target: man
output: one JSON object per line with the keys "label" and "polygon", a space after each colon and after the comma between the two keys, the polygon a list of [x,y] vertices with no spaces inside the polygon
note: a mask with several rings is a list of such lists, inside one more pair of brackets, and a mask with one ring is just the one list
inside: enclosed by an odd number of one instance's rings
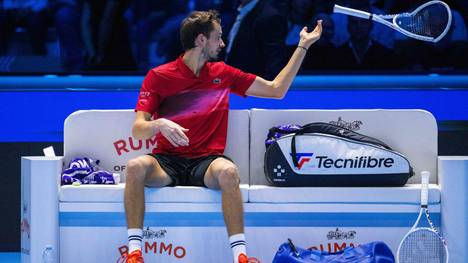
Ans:
{"label": "man", "polygon": [[[335,49],[335,55],[341,63],[335,65],[335,69],[344,70],[365,70],[369,71],[374,70],[388,70],[397,69],[406,63],[399,62],[399,58],[392,50],[388,49],[371,38],[371,32],[373,24],[371,20],[352,17],[349,17],[347,27],[350,38],[345,44]],[[358,10],[370,10],[363,7]]]}
{"label": "man", "polygon": [[199,12],[195,11],[182,21],[180,30],[181,42],[185,53],[176,60],[150,70],[144,80],[136,107],[136,116],[132,131],[135,138],[144,139],[157,136],[158,147],[154,149],[152,154],[138,157],[127,162],[125,202],[129,241],[129,254],[126,262],[143,262],[141,250],[142,230],[144,211],[144,186],[159,187],[174,185],[189,185],[202,186],[214,189],[220,189],[222,194],[222,208],[235,263],[256,262],[251,258],[247,258],[244,233],[242,200],[239,185],[239,176],[237,167],[229,158],[223,155],[227,134],[229,92],[233,92],[242,96],[250,96],[270,98],[282,98],[286,93],[299,68],[308,48],[319,39],[321,32],[321,21],[312,33],[308,33],[305,27],[301,32],[298,47],[289,62],[272,82],[219,62],[209,62],[216,59],[224,45],[220,20],[216,11]]}

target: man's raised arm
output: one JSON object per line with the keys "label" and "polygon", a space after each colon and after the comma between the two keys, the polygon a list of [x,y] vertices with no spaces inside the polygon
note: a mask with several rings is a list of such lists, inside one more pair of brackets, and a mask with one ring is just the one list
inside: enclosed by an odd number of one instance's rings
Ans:
{"label": "man's raised arm", "polygon": [[296,49],[286,66],[279,73],[273,81],[269,81],[257,76],[255,80],[246,92],[246,95],[250,96],[268,98],[276,98],[280,99],[284,97],[288,90],[293,80],[297,74],[308,49],[308,48],[320,38],[322,31],[322,21],[319,20],[314,30],[308,34],[307,27],[304,27],[300,33],[300,40]]}

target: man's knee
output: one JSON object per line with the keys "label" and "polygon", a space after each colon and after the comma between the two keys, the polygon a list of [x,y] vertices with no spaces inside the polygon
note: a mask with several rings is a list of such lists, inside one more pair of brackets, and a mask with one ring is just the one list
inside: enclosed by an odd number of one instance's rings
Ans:
{"label": "man's knee", "polygon": [[239,186],[240,180],[239,173],[237,167],[234,165],[228,165],[221,169],[218,176],[218,181],[219,185],[222,190],[226,190],[236,188]]}
{"label": "man's knee", "polygon": [[146,169],[145,165],[143,161],[137,158],[133,159],[130,159],[127,164],[126,169],[126,178],[127,182],[136,181],[144,181],[146,173]]}

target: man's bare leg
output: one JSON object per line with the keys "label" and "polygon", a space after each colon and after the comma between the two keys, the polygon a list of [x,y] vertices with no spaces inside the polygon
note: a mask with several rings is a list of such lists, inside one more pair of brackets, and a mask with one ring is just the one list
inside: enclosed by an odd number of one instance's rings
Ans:
{"label": "man's bare leg", "polygon": [[238,169],[231,161],[223,158],[217,158],[212,162],[207,171],[204,178],[204,182],[207,187],[213,189],[221,189],[222,195],[222,207],[224,219],[226,225],[230,243],[233,250],[234,260],[236,263],[240,254],[246,254],[244,230],[244,221],[243,202],[239,186],[240,180]]}
{"label": "man's bare leg", "polygon": [[148,185],[156,187],[164,187],[172,182],[171,178],[166,174],[154,157],[146,155],[129,160],[126,171],[126,182],[124,198],[124,203],[126,215],[129,239],[129,253],[135,250],[141,249],[142,232],[145,206],[144,186]]}

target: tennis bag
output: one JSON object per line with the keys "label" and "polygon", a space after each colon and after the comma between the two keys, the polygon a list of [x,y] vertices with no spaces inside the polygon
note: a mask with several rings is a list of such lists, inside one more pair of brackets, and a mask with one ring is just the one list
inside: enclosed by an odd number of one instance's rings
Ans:
{"label": "tennis bag", "polygon": [[279,248],[272,262],[273,263],[350,263],[394,263],[395,261],[394,256],[389,247],[385,243],[378,241],[364,244],[354,247],[348,247],[336,253],[330,253],[319,250],[307,250],[293,245],[289,238],[287,242],[282,244]]}
{"label": "tennis bag", "polygon": [[303,126],[293,125],[275,126],[270,129],[266,142],[266,150],[264,158],[264,169],[266,177],[270,184],[276,186],[403,186],[413,174],[413,170],[408,160],[401,154],[393,150],[382,141],[333,124],[315,122]]}

